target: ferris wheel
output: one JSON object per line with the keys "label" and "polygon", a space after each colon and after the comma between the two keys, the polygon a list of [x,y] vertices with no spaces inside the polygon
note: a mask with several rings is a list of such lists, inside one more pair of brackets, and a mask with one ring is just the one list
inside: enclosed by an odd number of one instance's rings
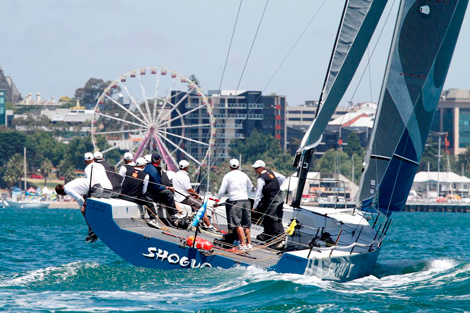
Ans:
{"label": "ferris wheel", "polygon": [[215,119],[212,113],[212,105],[197,84],[185,76],[174,71],[156,67],[144,67],[121,75],[119,79],[112,81],[99,97],[95,106],[91,126],[91,135],[94,148],[98,151],[97,142],[98,136],[105,136],[112,147],[104,152],[114,149],[134,152],[134,158],[155,152],[159,152],[168,170],[177,171],[177,161],[184,159],[190,161],[195,167],[197,172],[208,164],[215,140]]}

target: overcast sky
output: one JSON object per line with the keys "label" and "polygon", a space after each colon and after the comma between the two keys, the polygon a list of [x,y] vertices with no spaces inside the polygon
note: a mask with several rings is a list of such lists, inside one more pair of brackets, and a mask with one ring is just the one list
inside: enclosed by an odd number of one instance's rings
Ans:
{"label": "overcast sky", "polygon": [[[0,64],[6,75],[10,75],[23,96],[30,92],[34,95],[39,92],[44,97],[74,96],[75,89],[83,86],[90,77],[112,80],[131,70],[146,66],[154,66],[171,69],[188,76],[192,74],[197,76],[204,91],[218,89],[220,83],[240,0],[85,0],[77,1],[55,0],[1,0],[0,5],[0,37],[1,43]],[[245,0],[242,5],[229,60],[221,89],[235,89],[241,80],[239,90],[263,90],[267,94],[274,92],[286,96],[290,105],[302,104],[306,100],[318,99],[322,85],[344,0],[270,0],[243,76],[242,72],[266,2],[262,0]],[[350,100],[356,102],[377,101],[392,29],[387,23],[374,54],[371,49],[369,53],[372,57],[370,72],[366,70],[362,83],[354,81],[343,102]],[[470,89],[470,63],[468,59],[470,48],[470,24],[468,15],[463,26],[445,87]],[[272,81],[266,86],[285,57],[312,18],[312,22],[298,44]],[[397,7],[398,1],[389,0],[389,4]],[[389,22],[396,20],[392,10]],[[383,18],[387,17],[390,7],[386,8]],[[373,46],[379,38],[374,36]],[[383,21],[377,29],[382,29]],[[361,66],[359,74],[365,70]]]}

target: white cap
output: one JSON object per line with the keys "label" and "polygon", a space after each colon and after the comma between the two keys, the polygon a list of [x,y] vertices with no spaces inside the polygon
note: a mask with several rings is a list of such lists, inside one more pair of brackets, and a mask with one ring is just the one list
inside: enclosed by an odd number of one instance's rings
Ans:
{"label": "white cap", "polygon": [[102,160],[103,158],[103,154],[100,152],[98,151],[93,154],[94,159],[98,160]]}
{"label": "white cap", "polygon": [[265,167],[265,162],[261,160],[257,160],[252,166],[254,168]]}
{"label": "white cap", "polygon": [[132,161],[134,156],[133,155],[131,152],[127,152],[124,154],[124,158],[122,158],[126,161]]}
{"label": "white cap", "polygon": [[94,159],[94,157],[92,153],[91,152],[87,152],[86,154],[85,152],[84,159],[86,161],[90,161]]}
{"label": "white cap", "polygon": [[144,156],[144,158],[147,162],[148,163],[152,162],[151,161],[151,156],[152,155],[148,154]]}
{"label": "white cap", "polygon": [[146,158],[140,157],[138,158],[137,158],[136,162],[136,166],[142,166],[147,164],[147,161],[144,159]]}
{"label": "white cap", "polygon": [[188,167],[190,164],[189,162],[185,160],[181,160],[179,163],[179,167],[180,169],[184,169]]}
{"label": "white cap", "polygon": [[234,169],[238,168],[239,166],[239,161],[236,159],[231,159],[229,163],[229,166]]}

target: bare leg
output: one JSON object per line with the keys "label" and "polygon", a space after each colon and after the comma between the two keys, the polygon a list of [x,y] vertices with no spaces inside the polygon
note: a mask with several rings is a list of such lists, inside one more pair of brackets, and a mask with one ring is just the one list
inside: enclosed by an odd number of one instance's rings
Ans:
{"label": "bare leg", "polygon": [[245,239],[245,235],[242,227],[236,227],[237,234],[239,238],[240,242],[241,245],[245,245],[246,243]]}
{"label": "bare leg", "polygon": [[247,244],[251,244],[251,233],[250,228],[244,228],[244,232],[247,242]]}
{"label": "bare leg", "polygon": [[90,232],[91,230],[91,228],[86,220],[85,215],[85,208],[86,204],[84,204],[80,209],[82,214],[84,217],[86,223],[89,229]]}

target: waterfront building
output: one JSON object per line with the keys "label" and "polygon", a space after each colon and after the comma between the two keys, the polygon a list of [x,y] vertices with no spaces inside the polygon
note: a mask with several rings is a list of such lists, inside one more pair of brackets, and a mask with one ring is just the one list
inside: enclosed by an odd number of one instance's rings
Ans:
{"label": "waterfront building", "polygon": [[[334,148],[338,148],[340,144],[347,145],[347,139],[350,133],[354,132],[358,135],[361,145],[366,148],[372,130],[375,113],[377,105],[373,103],[366,102],[355,105],[348,108],[340,107],[336,110],[324,132],[322,141],[315,150],[315,155],[320,156],[329,149]],[[301,106],[290,106],[286,108],[286,118],[288,142],[300,142],[308,128],[314,119],[318,105],[318,101],[305,101],[306,104]]]}
{"label": "waterfront building", "polygon": [[470,183],[470,179],[452,172],[429,172],[424,171],[416,173],[412,187],[412,188],[420,198],[424,198],[428,199],[432,198],[436,198],[440,196],[446,197],[448,195],[457,195],[463,198],[469,198]]}
{"label": "waterfront building", "polygon": [[4,90],[5,91],[5,95],[6,101],[7,102],[15,103],[22,99],[21,95],[19,91],[14,83],[12,78],[9,76],[5,76],[3,69],[0,66],[0,90]]}
{"label": "waterfront building", "polygon": [[[215,143],[213,147],[213,154],[215,158],[223,160],[232,157],[229,152],[229,147],[232,140],[237,139],[243,139],[249,137],[253,130],[255,129],[264,134],[269,134],[278,140],[280,146],[285,150],[286,146],[286,126],[285,119],[286,97],[274,94],[268,95],[262,95],[262,91],[210,90],[207,95],[212,107],[212,112],[215,119]],[[182,98],[186,112],[202,105],[200,96],[195,94],[185,97],[184,93],[174,91],[175,98],[176,103]],[[190,124],[205,124],[209,123],[208,116],[204,109],[199,109],[185,116],[186,122]],[[198,129],[193,129],[184,136],[194,139],[201,139],[205,136],[209,136],[209,128],[202,127]],[[196,151],[189,152],[194,156],[203,153]],[[191,149],[191,145],[186,144],[186,148]]]}
{"label": "waterfront building", "polygon": [[[447,147],[448,151],[453,155],[457,155],[465,151],[465,147],[470,145],[470,90],[462,89],[448,89],[443,92],[441,96],[431,130],[442,134],[441,137],[446,137],[448,138],[441,138],[442,147]],[[444,133],[447,133],[447,137]]]}

